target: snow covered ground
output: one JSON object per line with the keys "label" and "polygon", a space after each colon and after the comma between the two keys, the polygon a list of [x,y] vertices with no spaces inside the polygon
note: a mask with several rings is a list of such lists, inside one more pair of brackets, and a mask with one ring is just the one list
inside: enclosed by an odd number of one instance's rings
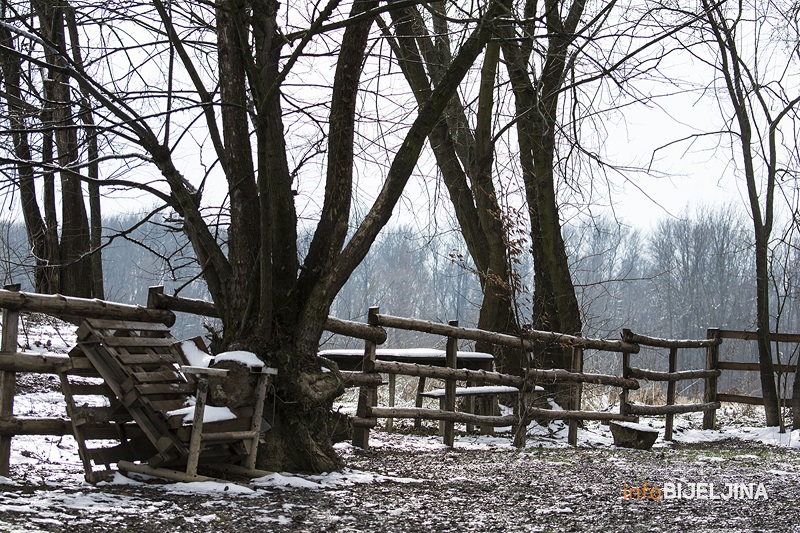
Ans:
{"label": "snow covered ground", "polygon": [[[627,530],[656,529],[671,530],[790,530],[800,514],[800,433],[760,427],[764,420],[760,412],[726,407],[718,412],[720,430],[702,431],[700,415],[676,416],[673,442],[663,441],[663,419],[641,419],[643,423],[661,430],[653,451],[617,449],[607,426],[592,422],[580,429],[577,449],[567,446],[567,425],[557,421],[545,427],[532,422],[525,450],[514,449],[509,432],[499,431],[495,437],[459,432],[454,449],[446,448],[431,427],[427,432],[412,432],[409,424],[395,420],[396,432],[372,431],[369,453],[345,444],[336,445],[349,466],[344,472],[310,476],[277,473],[254,481],[250,486],[215,483],[171,483],[117,475],[111,483],[86,484],[73,437],[22,436],[13,438],[11,476],[0,480],[0,531],[332,531],[464,531]],[[769,497],[766,501],[627,501],[624,488],[669,483],[715,483],[719,492],[726,483],[761,483]],[[65,416],[64,401],[53,379],[22,375],[14,414],[29,416]],[[26,328],[28,348],[42,351],[65,350],[75,341],[51,326],[40,324]],[[346,411],[355,407],[347,402],[340,407]]]}

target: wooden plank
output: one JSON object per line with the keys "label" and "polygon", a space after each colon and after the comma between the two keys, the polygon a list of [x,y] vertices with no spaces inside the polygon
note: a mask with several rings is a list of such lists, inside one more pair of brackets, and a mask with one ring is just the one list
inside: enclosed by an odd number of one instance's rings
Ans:
{"label": "wooden plank", "polygon": [[143,405],[149,406],[156,411],[163,413],[187,407],[186,399],[185,395],[180,395],[180,397],[170,399],[152,400],[145,397],[140,399]]}
{"label": "wooden plank", "polygon": [[143,396],[163,394],[194,394],[196,387],[194,383],[182,382],[184,383],[168,382],[161,383],[143,383],[134,385],[139,394]]}
{"label": "wooden plank", "polygon": [[130,348],[128,347],[160,348],[158,347],[169,348],[177,341],[171,337],[167,338],[153,337],[127,336],[104,337],[102,342],[107,346],[115,348],[121,347]]}
{"label": "wooden plank", "polygon": [[108,397],[113,396],[113,391],[104,383],[97,384],[85,383],[70,383],[71,395],[74,396],[103,396]]}
{"label": "wooden plank", "polygon": [[141,331],[155,332],[156,331],[166,332],[170,331],[168,327],[162,323],[156,322],[143,322],[116,320],[99,319],[91,318],[84,320],[94,329]]}
{"label": "wooden plank", "polygon": [[174,370],[166,369],[161,371],[149,372],[145,371],[139,372],[133,372],[132,375],[139,383],[150,383],[173,382],[180,382],[184,381],[183,375]]}

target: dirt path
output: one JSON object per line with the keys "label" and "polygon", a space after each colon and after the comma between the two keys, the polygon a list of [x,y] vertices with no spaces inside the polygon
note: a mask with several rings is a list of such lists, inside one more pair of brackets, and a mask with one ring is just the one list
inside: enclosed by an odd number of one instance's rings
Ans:
{"label": "dirt path", "polygon": [[[428,446],[435,438],[385,436],[380,448],[366,453],[346,446],[342,451],[351,470],[343,476],[275,480],[250,492],[233,486],[224,492],[218,484],[208,492],[179,485],[122,484],[93,487],[80,482],[81,474],[76,465],[16,466],[12,477],[26,482],[4,487],[0,497],[0,531],[124,531],[153,533],[165,531],[532,531],[800,531],[800,451],[732,441],[662,448],[647,452],[608,448],[528,448],[520,452],[507,447],[447,450]],[[753,500],[740,493],[740,499],[668,499],[653,500],[625,499],[625,488],[640,487],[647,482],[647,488],[663,488],[666,482],[679,483],[687,491],[690,483],[713,483],[716,496],[726,492],[726,482],[753,488]],[[276,488],[282,482],[311,485],[318,488]]]}

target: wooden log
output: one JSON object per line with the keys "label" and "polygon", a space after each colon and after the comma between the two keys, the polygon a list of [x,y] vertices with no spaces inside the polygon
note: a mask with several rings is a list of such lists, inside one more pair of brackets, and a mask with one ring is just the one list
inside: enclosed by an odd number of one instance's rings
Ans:
{"label": "wooden log", "polygon": [[[730,339],[754,341],[758,340],[758,333],[753,331],[727,330],[718,330],[720,338],[726,338]],[[770,333],[770,341],[777,342],[800,343],[800,334]]]}
{"label": "wooden log", "polygon": [[55,436],[72,435],[73,432],[70,420],[57,418],[9,417],[7,418],[0,418],[0,435],[6,437],[21,435],[51,435]]}
{"label": "wooden log", "polygon": [[[370,418],[369,409],[373,407],[377,404],[377,385],[365,385],[360,387],[356,413],[356,417],[363,419]],[[370,340],[364,340],[365,350],[363,369],[365,374],[373,373],[377,357],[376,353],[377,347],[375,342]],[[369,449],[369,435],[370,427],[358,426],[354,426],[352,442],[353,446],[359,447],[365,450]],[[377,307],[369,308],[368,321],[369,325],[376,325],[375,318],[380,310]]]}
{"label": "wooden log", "polygon": [[0,290],[0,307],[11,310],[29,312],[39,312],[58,317],[106,318],[147,322],[160,322],[171,327],[175,321],[175,315],[171,311],[159,309],[149,309],[145,307],[111,302],[97,299],[88,299],[64,296],[59,294],[51,295]]}
{"label": "wooden log", "polygon": [[561,369],[553,369],[549,370],[539,369],[532,369],[527,372],[528,377],[535,380],[556,381],[565,381],[579,383],[590,383],[622,387],[634,390],[639,389],[639,384],[635,379],[603,374],[576,372],[572,372]]}
{"label": "wooden log", "polygon": [[[760,365],[756,362],[741,362],[721,361],[717,363],[717,368],[721,370],[746,371],[760,371]],[[776,372],[789,373],[794,373],[797,369],[797,365],[783,365],[775,363],[773,367]]]}
{"label": "wooden log", "polygon": [[378,422],[377,418],[371,418],[351,417],[351,422],[354,428],[373,428],[377,426]]}
{"label": "wooden log", "polygon": [[376,360],[373,364],[374,371],[389,374],[399,374],[417,377],[422,377],[440,379],[453,379],[461,381],[472,381],[478,384],[489,384],[513,386],[519,388],[523,386],[525,382],[523,377],[481,370],[455,369],[414,364]]}
{"label": "wooden log", "polygon": [[[17,352],[9,354],[0,354],[0,370],[4,371],[19,372],[45,373],[54,374],[73,368],[73,363],[70,357],[64,354],[54,354],[50,353],[44,354],[28,352]],[[88,360],[82,359],[85,363],[83,366],[84,369],[92,368]]]}
{"label": "wooden log", "polygon": [[[148,296],[148,307],[159,309],[166,309],[177,312],[182,312],[202,316],[219,318],[219,314],[214,303],[202,300],[173,296],[164,294],[162,286],[151,287]],[[330,332],[350,337],[373,341],[379,345],[384,343],[388,337],[384,328],[329,316],[326,321],[325,329]]]}
{"label": "wooden log", "polygon": [[192,474],[164,468],[156,468],[148,465],[129,462],[123,460],[118,462],[118,467],[121,471],[139,473],[172,481],[183,482],[211,481],[226,484],[232,483],[231,481],[202,475]]}
{"label": "wooden log", "polygon": [[672,383],[683,380],[696,379],[705,379],[713,376],[717,377],[721,374],[721,370],[689,370],[683,371],[663,372],[641,369],[632,367],[629,372],[633,378],[645,379],[651,381],[666,381]]}
{"label": "wooden log", "polygon": [[[445,380],[445,394],[442,403],[443,409],[450,412],[455,412],[456,408],[456,387],[457,383],[455,379],[451,377]],[[454,337],[448,337],[446,343],[446,362],[445,366],[450,369],[456,369],[457,363],[458,339]],[[443,420],[441,424],[442,428],[443,443],[451,448],[454,444],[455,431],[454,433],[454,422],[450,420]],[[450,327],[458,327],[458,320],[448,322]]]}
{"label": "wooden log", "polygon": [[628,421],[633,422],[637,420],[636,416],[610,412],[587,411],[565,410],[556,410],[536,408],[528,408],[528,418],[534,420],[538,419],[557,420],[592,420],[607,421],[611,420]]}
{"label": "wooden log", "polygon": [[720,344],[722,340],[713,338],[685,340],[673,339],[665,339],[636,334],[629,330],[624,328],[622,337],[623,341],[636,344],[654,347],[671,348],[705,348],[714,344]]}
{"label": "wooden log", "polygon": [[[738,403],[752,405],[758,405],[762,406],[764,405],[762,397],[745,395],[724,393],[717,393],[717,398],[718,402]],[[791,407],[791,399],[782,398],[780,401],[781,407]]]}
{"label": "wooden log", "polygon": [[[629,387],[623,386],[620,395],[620,414],[626,417],[627,413],[626,408],[627,408],[629,395]],[[623,352],[622,357],[622,377],[625,379],[630,379],[630,358],[631,354],[627,352]]]}
{"label": "wooden log", "polygon": [[385,343],[387,339],[387,333],[385,329],[379,326],[374,326],[358,322],[340,319],[335,317],[329,316],[326,321],[325,325],[325,329],[330,332],[346,336],[365,340],[369,340],[379,345]]}
{"label": "wooden log", "polygon": [[497,333],[471,328],[457,327],[423,320],[406,318],[379,314],[377,318],[377,324],[386,327],[417,331],[467,340],[484,341],[499,345],[532,350],[537,342],[544,342],[566,346],[577,346],[587,349],[594,349],[606,351],[638,353],[640,349],[638,345],[620,341],[595,339],[580,337],[558,333],[529,330],[518,336]]}
{"label": "wooden log", "polygon": [[666,406],[656,406],[629,404],[627,410],[631,414],[645,416],[657,416],[671,414],[675,414],[706,411],[717,409],[720,407],[719,401],[715,402],[698,404],[685,404]]}
{"label": "wooden log", "polygon": [[[583,366],[583,350],[579,347],[573,347],[572,352],[572,365],[571,367],[573,374],[582,374]],[[579,411],[581,407],[582,389],[581,381],[577,381],[572,384],[571,398],[573,407]],[[577,446],[578,426],[578,420],[569,420],[568,435],[568,444],[572,446]]]}
{"label": "wooden log", "polygon": [[518,421],[518,417],[514,415],[498,416],[478,415],[470,413],[445,411],[437,409],[415,408],[387,408],[373,407],[368,410],[368,416],[376,418],[401,418],[451,421],[455,423],[470,423],[478,425],[505,426],[510,426]]}

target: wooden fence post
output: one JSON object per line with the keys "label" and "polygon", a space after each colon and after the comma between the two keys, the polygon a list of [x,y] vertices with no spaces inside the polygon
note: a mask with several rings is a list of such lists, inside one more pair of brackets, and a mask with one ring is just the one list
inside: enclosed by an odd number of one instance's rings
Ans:
{"label": "wooden fence post", "polygon": [[[455,378],[448,378],[445,382],[445,395],[444,410],[451,412],[455,412],[456,408],[456,382]],[[454,337],[448,337],[446,347],[446,367],[452,369],[457,368],[458,339]],[[444,428],[443,441],[446,446],[451,447],[454,445],[454,421],[446,420],[443,424]],[[449,326],[458,327],[458,320],[448,322]]]}
{"label": "wooden fence post", "polygon": [[[717,402],[718,378],[716,375],[705,378],[704,402],[707,403]],[[719,362],[719,342],[716,342],[706,348],[706,370],[716,370]],[[716,409],[704,411],[703,424],[703,430],[714,429],[716,418]],[[720,340],[720,330],[717,328],[711,328],[707,330],[707,339]]]}
{"label": "wooden fence post", "polygon": [[[573,346],[572,351],[572,372],[582,372],[583,368],[583,348],[577,346]],[[582,389],[583,383],[577,382],[572,385],[572,410],[580,411],[581,407],[582,393]],[[577,439],[579,420],[569,420],[568,443],[573,446],[577,445]]]}
{"label": "wooden fence post", "polygon": [[[666,416],[665,427],[665,440],[673,440],[673,432],[674,414],[669,412]],[[669,380],[667,387],[667,406],[671,406],[675,404],[676,386],[676,380]],[[671,373],[677,372],[677,347],[671,347],[669,354],[668,372]]]}
{"label": "wooden fence post", "polygon": [[[356,416],[362,418],[371,418],[370,408],[377,405],[377,385],[363,385],[359,387],[359,395]],[[376,343],[370,340],[365,340],[365,351],[362,371],[365,373],[374,373],[374,363],[376,360]],[[355,427],[353,430],[353,446],[359,447],[365,450],[369,449],[369,427]],[[368,325],[377,325],[376,315],[380,312],[378,307],[370,307],[368,315]]]}
{"label": "wooden fence post", "polygon": [[[0,358],[11,357],[17,352],[17,340],[19,321],[19,312],[3,309],[2,314],[2,340],[0,344]],[[16,372],[4,371],[0,373],[0,419],[11,419],[13,415],[14,400],[16,385]],[[11,436],[0,436],[0,475],[8,477],[10,468]],[[13,284],[3,287],[7,290],[17,292],[21,289],[20,284]]]}
{"label": "wooden fence post", "polygon": [[[629,411],[629,389],[623,385],[620,395],[620,405],[619,409],[620,415],[626,416]],[[631,353],[625,350],[622,354],[622,378],[630,378],[631,371],[630,370],[630,359]],[[623,341],[630,337],[632,332],[628,329],[623,329],[622,337]]]}

